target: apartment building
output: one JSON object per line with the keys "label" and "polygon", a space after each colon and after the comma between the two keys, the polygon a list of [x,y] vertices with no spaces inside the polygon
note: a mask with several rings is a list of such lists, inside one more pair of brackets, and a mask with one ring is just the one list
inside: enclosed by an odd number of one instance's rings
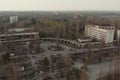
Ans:
{"label": "apartment building", "polygon": [[115,28],[114,26],[106,26],[92,25],[86,25],[85,28],[85,35],[88,37],[97,38],[95,39],[102,40],[106,43],[113,43],[114,38]]}
{"label": "apartment building", "polygon": [[118,39],[120,39],[120,29],[119,31],[118,29],[117,34]]}
{"label": "apartment building", "polygon": [[10,23],[18,22],[18,16],[10,16]]}

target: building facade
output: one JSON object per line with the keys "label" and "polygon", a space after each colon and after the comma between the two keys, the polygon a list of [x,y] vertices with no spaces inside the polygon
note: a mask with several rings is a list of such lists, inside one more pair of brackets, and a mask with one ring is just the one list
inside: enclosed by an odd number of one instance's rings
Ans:
{"label": "building facade", "polygon": [[3,42],[9,42],[22,41],[32,40],[39,39],[39,32],[29,32],[25,33],[20,33],[10,34],[6,34],[0,35],[0,39],[2,39],[0,41]]}
{"label": "building facade", "polygon": [[3,42],[8,42],[21,41],[34,40],[39,39],[39,32],[34,31],[33,28],[17,28],[13,29],[8,29],[8,33],[7,33],[0,35],[0,41]]}
{"label": "building facade", "polygon": [[105,26],[91,25],[86,25],[85,28],[85,35],[88,37],[97,38],[95,39],[102,40],[106,43],[113,43],[114,38],[115,28],[114,26]]}
{"label": "building facade", "polygon": [[118,30],[117,33],[117,38],[120,39],[120,30]]}
{"label": "building facade", "polygon": [[10,16],[10,23],[18,22],[18,16]]}

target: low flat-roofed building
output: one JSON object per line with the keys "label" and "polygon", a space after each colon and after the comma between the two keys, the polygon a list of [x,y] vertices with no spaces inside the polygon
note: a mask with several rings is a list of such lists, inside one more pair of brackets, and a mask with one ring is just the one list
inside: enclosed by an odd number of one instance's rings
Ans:
{"label": "low flat-roofed building", "polygon": [[32,40],[39,39],[39,32],[35,31],[34,28],[10,28],[12,29],[8,29],[8,32],[0,35],[0,41],[3,42],[7,42],[20,41]]}
{"label": "low flat-roofed building", "polygon": [[18,33],[4,34],[0,35],[1,42],[6,42],[9,41],[7,42],[17,41],[21,41],[30,40],[39,39],[39,32],[25,32],[23,33]]}
{"label": "low flat-roofed building", "polygon": [[16,33],[25,32],[29,32],[34,30],[34,28],[11,28],[13,29],[8,29],[8,32],[11,33],[15,32]]}
{"label": "low flat-roofed building", "polygon": [[100,42],[97,40],[93,38],[79,38],[78,40],[81,48],[82,47],[83,48],[88,46],[89,42],[91,42],[91,45],[94,46],[99,46]]}
{"label": "low flat-roofed building", "polygon": [[78,41],[82,43],[86,43],[91,41],[91,39],[85,39],[79,38]]}

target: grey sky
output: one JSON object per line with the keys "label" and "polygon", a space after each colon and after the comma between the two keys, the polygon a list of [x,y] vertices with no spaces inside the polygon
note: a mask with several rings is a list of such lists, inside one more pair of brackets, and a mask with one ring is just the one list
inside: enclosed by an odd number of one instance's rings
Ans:
{"label": "grey sky", "polygon": [[105,10],[110,11],[120,11],[120,0],[0,0],[0,10],[4,11],[7,10],[44,10],[42,11],[51,10],[102,10],[107,11]]}

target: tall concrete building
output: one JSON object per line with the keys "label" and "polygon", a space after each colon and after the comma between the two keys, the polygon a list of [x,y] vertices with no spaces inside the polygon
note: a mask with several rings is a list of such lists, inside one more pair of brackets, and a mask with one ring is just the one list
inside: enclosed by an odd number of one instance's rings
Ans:
{"label": "tall concrete building", "polygon": [[102,40],[106,43],[112,43],[114,39],[115,27],[113,26],[106,26],[92,25],[86,25],[85,28],[85,35],[89,37],[95,38],[99,40]]}
{"label": "tall concrete building", "polygon": [[120,30],[118,30],[117,33],[117,38],[120,39]]}
{"label": "tall concrete building", "polygon": [[10,23],[18,22],[18,16],[10,16]]}

